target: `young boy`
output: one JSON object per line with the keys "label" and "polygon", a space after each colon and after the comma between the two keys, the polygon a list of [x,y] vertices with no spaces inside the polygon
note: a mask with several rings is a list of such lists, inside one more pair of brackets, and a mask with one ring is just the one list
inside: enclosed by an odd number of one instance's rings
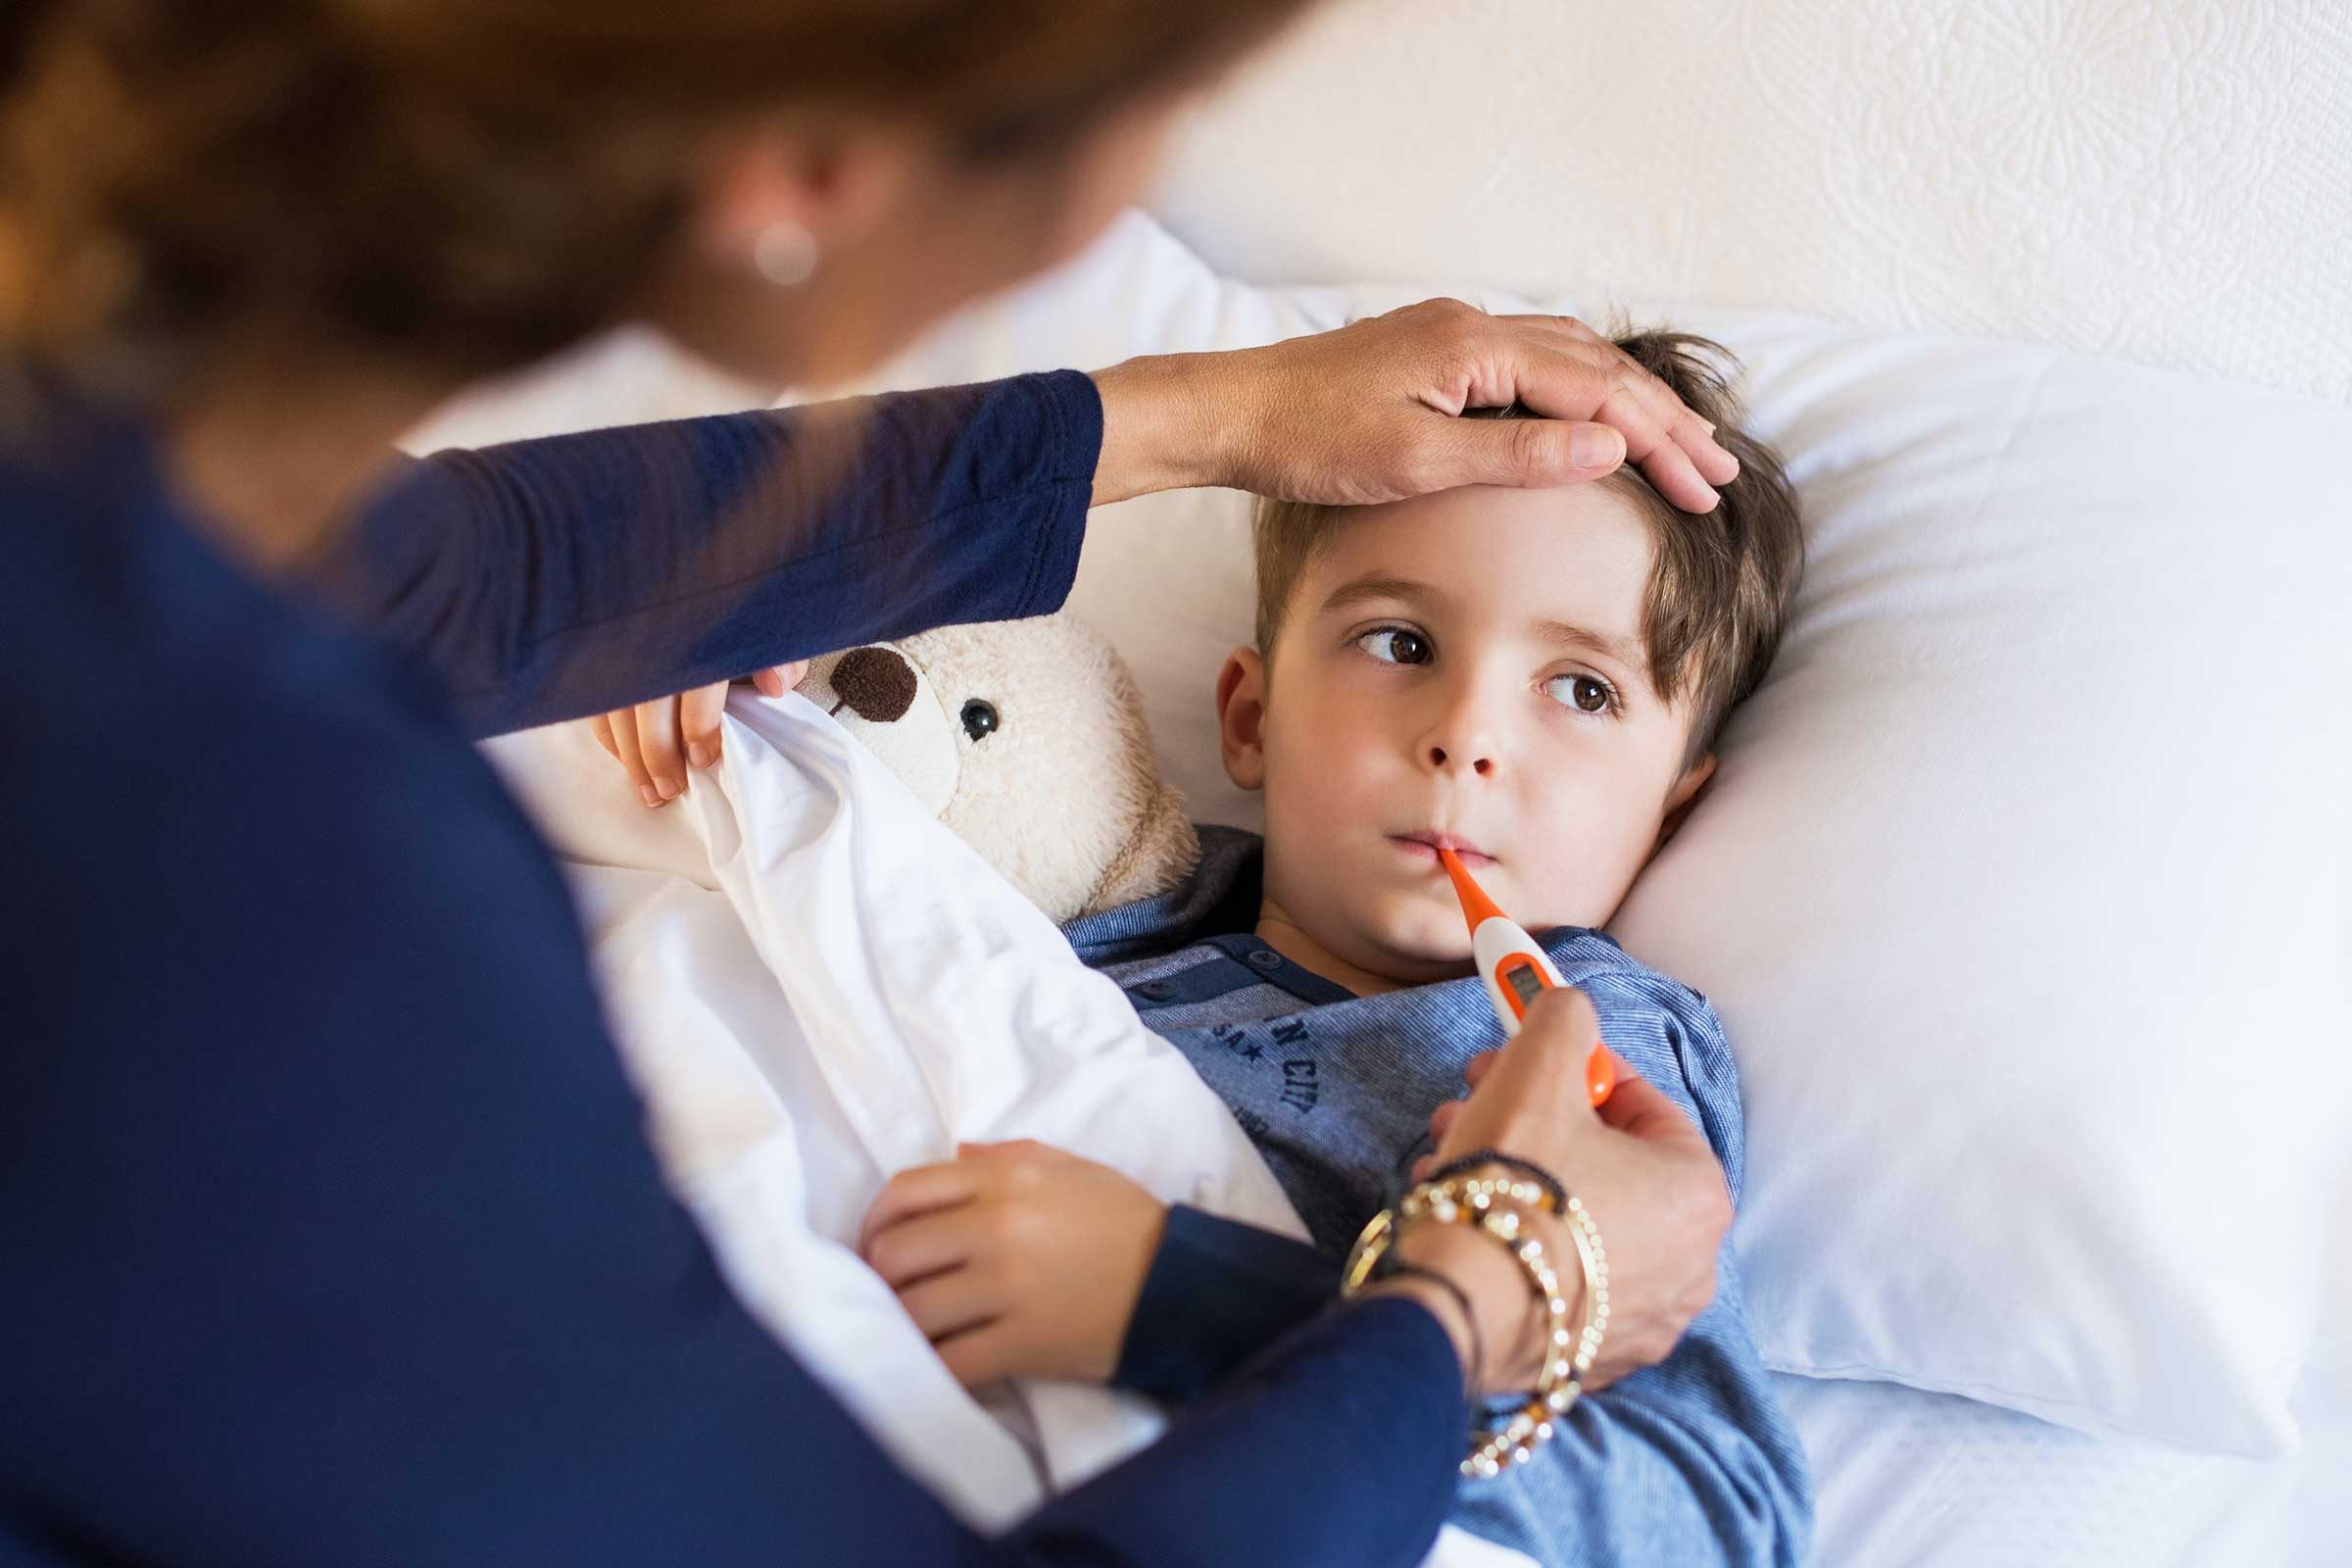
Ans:
{"label": "young boy", "polygon": [[[1365,509],[1264,504],[1254,528],[1259,594],[1255,645],[1231,655],[1215,686],[1228,775],[1265,798],[1265,837],[1206,829],[1200,867],[1176,893],[1075,923],[1069,936],[1225,1099],[1282,1181],[1324,1253],[1338,1254],[1406,1181],[1436,1108],[1459,1094],[1463,1063],[1500,1041],[1437,848],[1449,847],[1592,1003],[1608,1045],[1700,1123],[1740,1194],[1742,1147],[1736,1075],[1716,1017],[1702,997],[1638,962],[1598,930],[1713,773],[1716,732],[1768,667],[1802,561],[1798,511],[1775,454],[1736,430],[1737,410],[1701,340],[1656,332],[1618,340],[1628,356],[1668,382],[1742,463],[1712,514],[1681,514],[1629,467],[1601,482],[1563,490],[1467,490]],[[1587,1397],[1533,1465],[1462,1489],[1452,1522],[1550,1565],[1800,1561],[1811,1525],[1802,1450],[1768,1391],[1746,1331],[1733,1251],[1726,1242],[1716,1297],[1666,1360]],[[933,1333],[953,1361],[954,1333],[1028,1318],[1030,1335],[1124,1333],[1095,1352],[1123,1384],[1178,1400],[1330,1294],[1332,1259],[1187,1209],[1116,1204],[1081,1180],[1000,1181],[990,1202],[1024,1206],[1045,1225],[972,1227],[932,1260],[1025,1283],[995,1291],[994,1320]],[[1097,1251],[1114,1262],[1078,1274],[1021,1257],[1021,1236],[1052,1235],[1065,1223],[1139,1233]],[[1156,1248],[1226,1258],[1231,1289],[1179,1301],[1150,1260]],[[990,1371],[1066,1372],[1087,1358],[1016,1363]],[[1052,1153],[993,1151],[1000,1173]],[[938,1275],[902,1287],[920,1322],[917,1291],[940,1295]]]}

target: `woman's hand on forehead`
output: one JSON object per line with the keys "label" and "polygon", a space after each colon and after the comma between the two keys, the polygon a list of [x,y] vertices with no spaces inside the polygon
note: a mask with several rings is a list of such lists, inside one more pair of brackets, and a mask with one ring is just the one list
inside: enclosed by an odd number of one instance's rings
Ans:
{"label": "woman's hand on forehead", "polygon": [[[1342,505],[1375,504],[1470,484],[1535,487],[1586,482],[1633,462],[1661,495],[1688,512],[1711,512],[1740,463],[1670,388],[1594,330],[1572,318],[1546,316],[1494,317],[1455,300],[1427,301],[1332,331],[1253,349],[1197,358],[1200,373],[1219,380],[1199,403],[1222,438],[1221,470],[1205,480],[1288,499]],[[1462,410],[1517,403],[1538,418],[1465,421]]]}

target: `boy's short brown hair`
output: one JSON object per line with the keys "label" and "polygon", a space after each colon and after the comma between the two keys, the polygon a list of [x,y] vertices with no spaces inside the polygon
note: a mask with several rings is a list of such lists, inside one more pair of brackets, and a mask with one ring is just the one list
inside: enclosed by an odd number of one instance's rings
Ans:
{"label": "boy's short brown hair", "polygon": [[[1652,687],[1670,705],[1688,695],[1692,717],[1684,767],[1694,765],[1711,748],[1729,711],[1759,686],[1775,653],[1802,568],[1803,547],[1799,509],[1777,451],[1740,429],[1743,412],[1730,385],[1739,362],[1718,344],[1694,335],[1657,331],[1620,335],[1613,340],[1630,358],[1667,383],[1692,412],[1716,425],[1716,440],[1740,459],[1740,473],[1719,491],[1721,503],[1707,514],[1687,514],[1662,497],[1630,464],[1600,482],[1636,499],[1650,526],[1656,556],[1643,608],[1643,630]],[[1253,517],[1257,647],[1268,660],[1299,576],[1344,519],[1348,508],[1260,499]],[[1517,408],[1470,411],[1475,417],[1532,417]]]}

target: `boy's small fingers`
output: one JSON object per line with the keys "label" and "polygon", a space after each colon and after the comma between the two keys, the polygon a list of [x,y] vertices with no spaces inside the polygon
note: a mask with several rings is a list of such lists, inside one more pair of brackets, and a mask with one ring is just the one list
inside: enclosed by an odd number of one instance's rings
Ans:
{"label": "boy's small fingers", "polygon": [[940,1274],[963,1269],[972,1258],[973,1228],[964,1222],[963,1208],[922,1213],[877,1229],[863,1250],[867,1263],[894,1289],[902,1292],[915,1283]]}
{"label": "boy's small fingers", "polygon": [[869,1257],[872,1241],[880,1232],[923,1214],[969,1200],[977,1185],[970,1169],[955,1161],[912,1168],[898,1173],[886,1183],[861,1222],[858,1243],[858,1253]]}
{"label": "boy's small fingers", "polygon": [[957,1147],[958,1157],[982,1160],[1051,1160],[1069,1157],[1062,1151],[1029,1138],[960,1143]]}
{"label": "boy's small fingers", "polygon": [[609,715],[597,714],[592,717],[589,723],[591,733],[598,743],[616,762],[620,759]]}
{"label": "boy's small fingers", "polygon": [[988,1325],[1001,1315],[1001,1303],[995,1299],[996,1293],[970,1268],[960,1268],[927,1277],[899,1291],[903,1306],[928,1340],[936,1342]]}
{"label": "boy's small fingers", "polygon": [[1491,1071],[1501,1054],[1496,1049],[1477,1053],[1465,1063],[1463,1078],[1466,1084],[1474,1089]]}
{"label": "boy's small fingers", "polygon": [[1002,1319],[962,1331],[935,1342],[935,1349],[953,1376],[965,1388],[973,1389],[1003,1380],[1007,1374],[1014,1338]]}
{"label": "boy's small fingers", "polygon": [[1453,1122],[1459,1115],[1463,1102],[1453,1101],[1440,1105],[1432,1114],[1429,1124],[1430,1135],[1433,1143],[1443,1143]]}

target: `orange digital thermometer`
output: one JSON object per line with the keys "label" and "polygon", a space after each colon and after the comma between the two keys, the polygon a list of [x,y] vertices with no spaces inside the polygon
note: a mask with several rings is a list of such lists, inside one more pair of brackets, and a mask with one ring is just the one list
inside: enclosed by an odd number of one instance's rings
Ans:
{"label": "orange digital thermometer", "polygon": [[[1470,931],[1475,965],[1506,1037],[1516,1037],[1527,1008],[1543,991],[1565,984],[1538,943],[1522,928],[1508,918],[1479,887],[1452,850],[1440,848],[1438,856],[1452,882]],[[1607,1101],[1616,1083],[1616,1059],[1604,1044],[1596,1043],[1588,1057],[1586,1073],[1591,1102],[1596,1106]]]}

